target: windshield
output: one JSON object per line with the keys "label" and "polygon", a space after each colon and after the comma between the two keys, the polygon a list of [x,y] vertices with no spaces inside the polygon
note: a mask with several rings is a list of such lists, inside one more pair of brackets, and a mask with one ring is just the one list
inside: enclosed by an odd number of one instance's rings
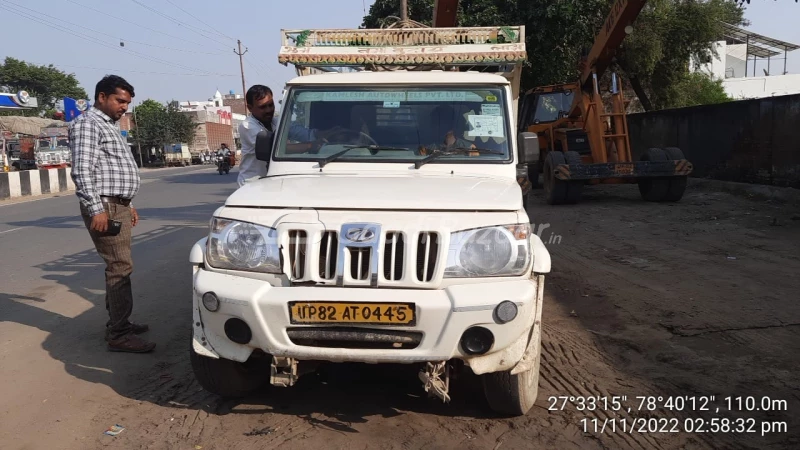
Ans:
{"label": "windshield", "polygon": [[44,138],[42,139],[38,139],[37,148],[40,149],[49,149],[51,145],[51,141],[49,138],[45,139]]}
{"label": "windshield", "polygon": [[57,147],[68,147],[68,143],[69,143],[68,139],[64,138],[58,138],[57,141]]}
{"label": "windshield", "polygon": [[540,94],[537,99],[536,108],[534,118],[535,123],[543,123],[557,121],[560,117],[560,113],[567,114],[572,104],[573,97],[565,92],[555,92],[546,94]]}
{"label": "windshield", "polygon": [[285,102],[286,111],[277,141],[274,159],[319,161],[342,152],[334,160],[353,162],[397,162],[418,161],[435,152],[462,149],[484,149],[492,152],[465,152],[443,155],[432,163],[472,162],[485,163],[502,163],[510,161],[508,137],[509,130],[504,89],[497,87],[429,87],[356,88],[333,86],[328,88],[294,87]]}

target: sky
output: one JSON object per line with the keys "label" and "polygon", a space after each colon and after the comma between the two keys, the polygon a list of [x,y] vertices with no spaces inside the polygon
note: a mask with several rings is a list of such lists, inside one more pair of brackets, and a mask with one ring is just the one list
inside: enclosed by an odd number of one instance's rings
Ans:
{"label": "sky", "polygon": [[[218,88],[225,95],[231,90],[242,94],[239,57],[233,53],[239,39],[243,44],[246,87],[258,83],[270,86],[279,98],[283,84],[296,75],[293,68],[280,65],[277,61],[282,29],[335,28],[357,28],[374,0],[228,0],[222,1],[200,0],[0,0],[0,60],[8,56],[38,64],[51,64],[68,73],[74,73],[88,94],[92,97],[95,83],[106,74],[113,73],[124,77],[135,87],[135,104],[149,98],[162,102],[171,101],[208,100]],[[800,14],[800,4],[792,0],[751,0],[744,16],[751,22],[748,30],[800,45],[800,28],[796,25]],[[800,74],[800,49],[789,53],[788,73]]]}

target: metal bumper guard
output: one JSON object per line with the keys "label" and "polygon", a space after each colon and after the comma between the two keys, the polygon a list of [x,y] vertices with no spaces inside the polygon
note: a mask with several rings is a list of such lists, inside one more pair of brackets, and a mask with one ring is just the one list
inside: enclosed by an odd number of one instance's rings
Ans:
{"label": "metal bumper guard", "polygon": [[669,177],[688,176],[693,170],[692,164],[686,159],[680,160],[656,161],[646,161],[618,163],[574,164],[561,164],[556,166],[554,175],[557,179],[566,181],[613,178]]}
{"label": "metal bumper guard", "polygon": [[[256,347],[276,357],[339,362],[347,361],[377,363],[408,363],[462,359],[478,374],[511,369],[524,358],[532,333],[540,333],[543,278],[526,279],[455,285],[439,290],[376,289],[329,287],[275,287],[264,281],[209,271],[195,266],[193,304],[195,352],[205,356],[245,362]],[[414,327],[393,326],[365,326],[363,328],[421,332],[423,338],[415,348],[387,349],[314,347],[294,344],[286,329],[298,330],[298,325],[290,323],[288,302],[297,300],[320,301],[415,302],[418,322]],[[465,330],[478,325],[488,329],[494,334],[494,345],[485,355],[469,356],[462,352],[459,342]],[[244,320],[252,329],[252,340],[246,345],[234,343],[225,336],[225,322],[232,317]],[[504,299],[518,304],[519,312],[515,319],[505,324],[496,323],[493,315],[495,306]],[[213,291],[220,300],[220,310],[211,313],[202,306],[202,294]]]}

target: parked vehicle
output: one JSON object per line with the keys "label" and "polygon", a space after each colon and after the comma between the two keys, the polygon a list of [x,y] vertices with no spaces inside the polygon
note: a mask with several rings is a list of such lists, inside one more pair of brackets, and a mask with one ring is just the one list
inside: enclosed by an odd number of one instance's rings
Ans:
{"label": "parked vehicle", "polygon": [[68,134],[68,127],[47,127],[41,129],[40,135],[36,141],[34,154],[35,154],[37,168],[41,169],[62,168],[70,167],[71,163]]}
{"label": "parked vehicle", "polygon": [[[527,165],[540,159],[536,133],[515,133],[521,67],[526,57],[524,26],[473,28],[285,30],[278,62],[295,65],[300,76],[288,82],[279,125],[273,137],[264,130],[256,143],[257,158],[269,165],[266,177],[249,182],[234,192],[212,216],[208,236],[195,244],[189,256],[193,267],[193,331],[191,359],[197,381],[207,390],[225,396],[245,395],[268,381],[275,386],[292,386],[305,369],[320,361],[418,364],[424,389],[431,395],[449,402],[451,375],[467,368],[481,377],[490,408],[505,414],[524,415],[537,399],[541,343],[543,286],[551,265],[548,250],[532,229],[524,205]],[[306,142],[307,130],[317,130],[317,139]]]}

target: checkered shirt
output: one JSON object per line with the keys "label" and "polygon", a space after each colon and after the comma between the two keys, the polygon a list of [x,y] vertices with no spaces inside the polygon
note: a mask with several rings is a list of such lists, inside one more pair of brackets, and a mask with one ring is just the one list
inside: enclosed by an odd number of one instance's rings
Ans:
{"label": "checkered shirt", "polygon": [[69,127],[69,142],[72,164],[72,178],[76,187],[76,193],[82,205],[86,207],[92,216],[105,211],[99,196],[116,196],[132,200],[140,187],[139,170],[132,154],[115,121],[97,108],[93,107],[72,122]]}

